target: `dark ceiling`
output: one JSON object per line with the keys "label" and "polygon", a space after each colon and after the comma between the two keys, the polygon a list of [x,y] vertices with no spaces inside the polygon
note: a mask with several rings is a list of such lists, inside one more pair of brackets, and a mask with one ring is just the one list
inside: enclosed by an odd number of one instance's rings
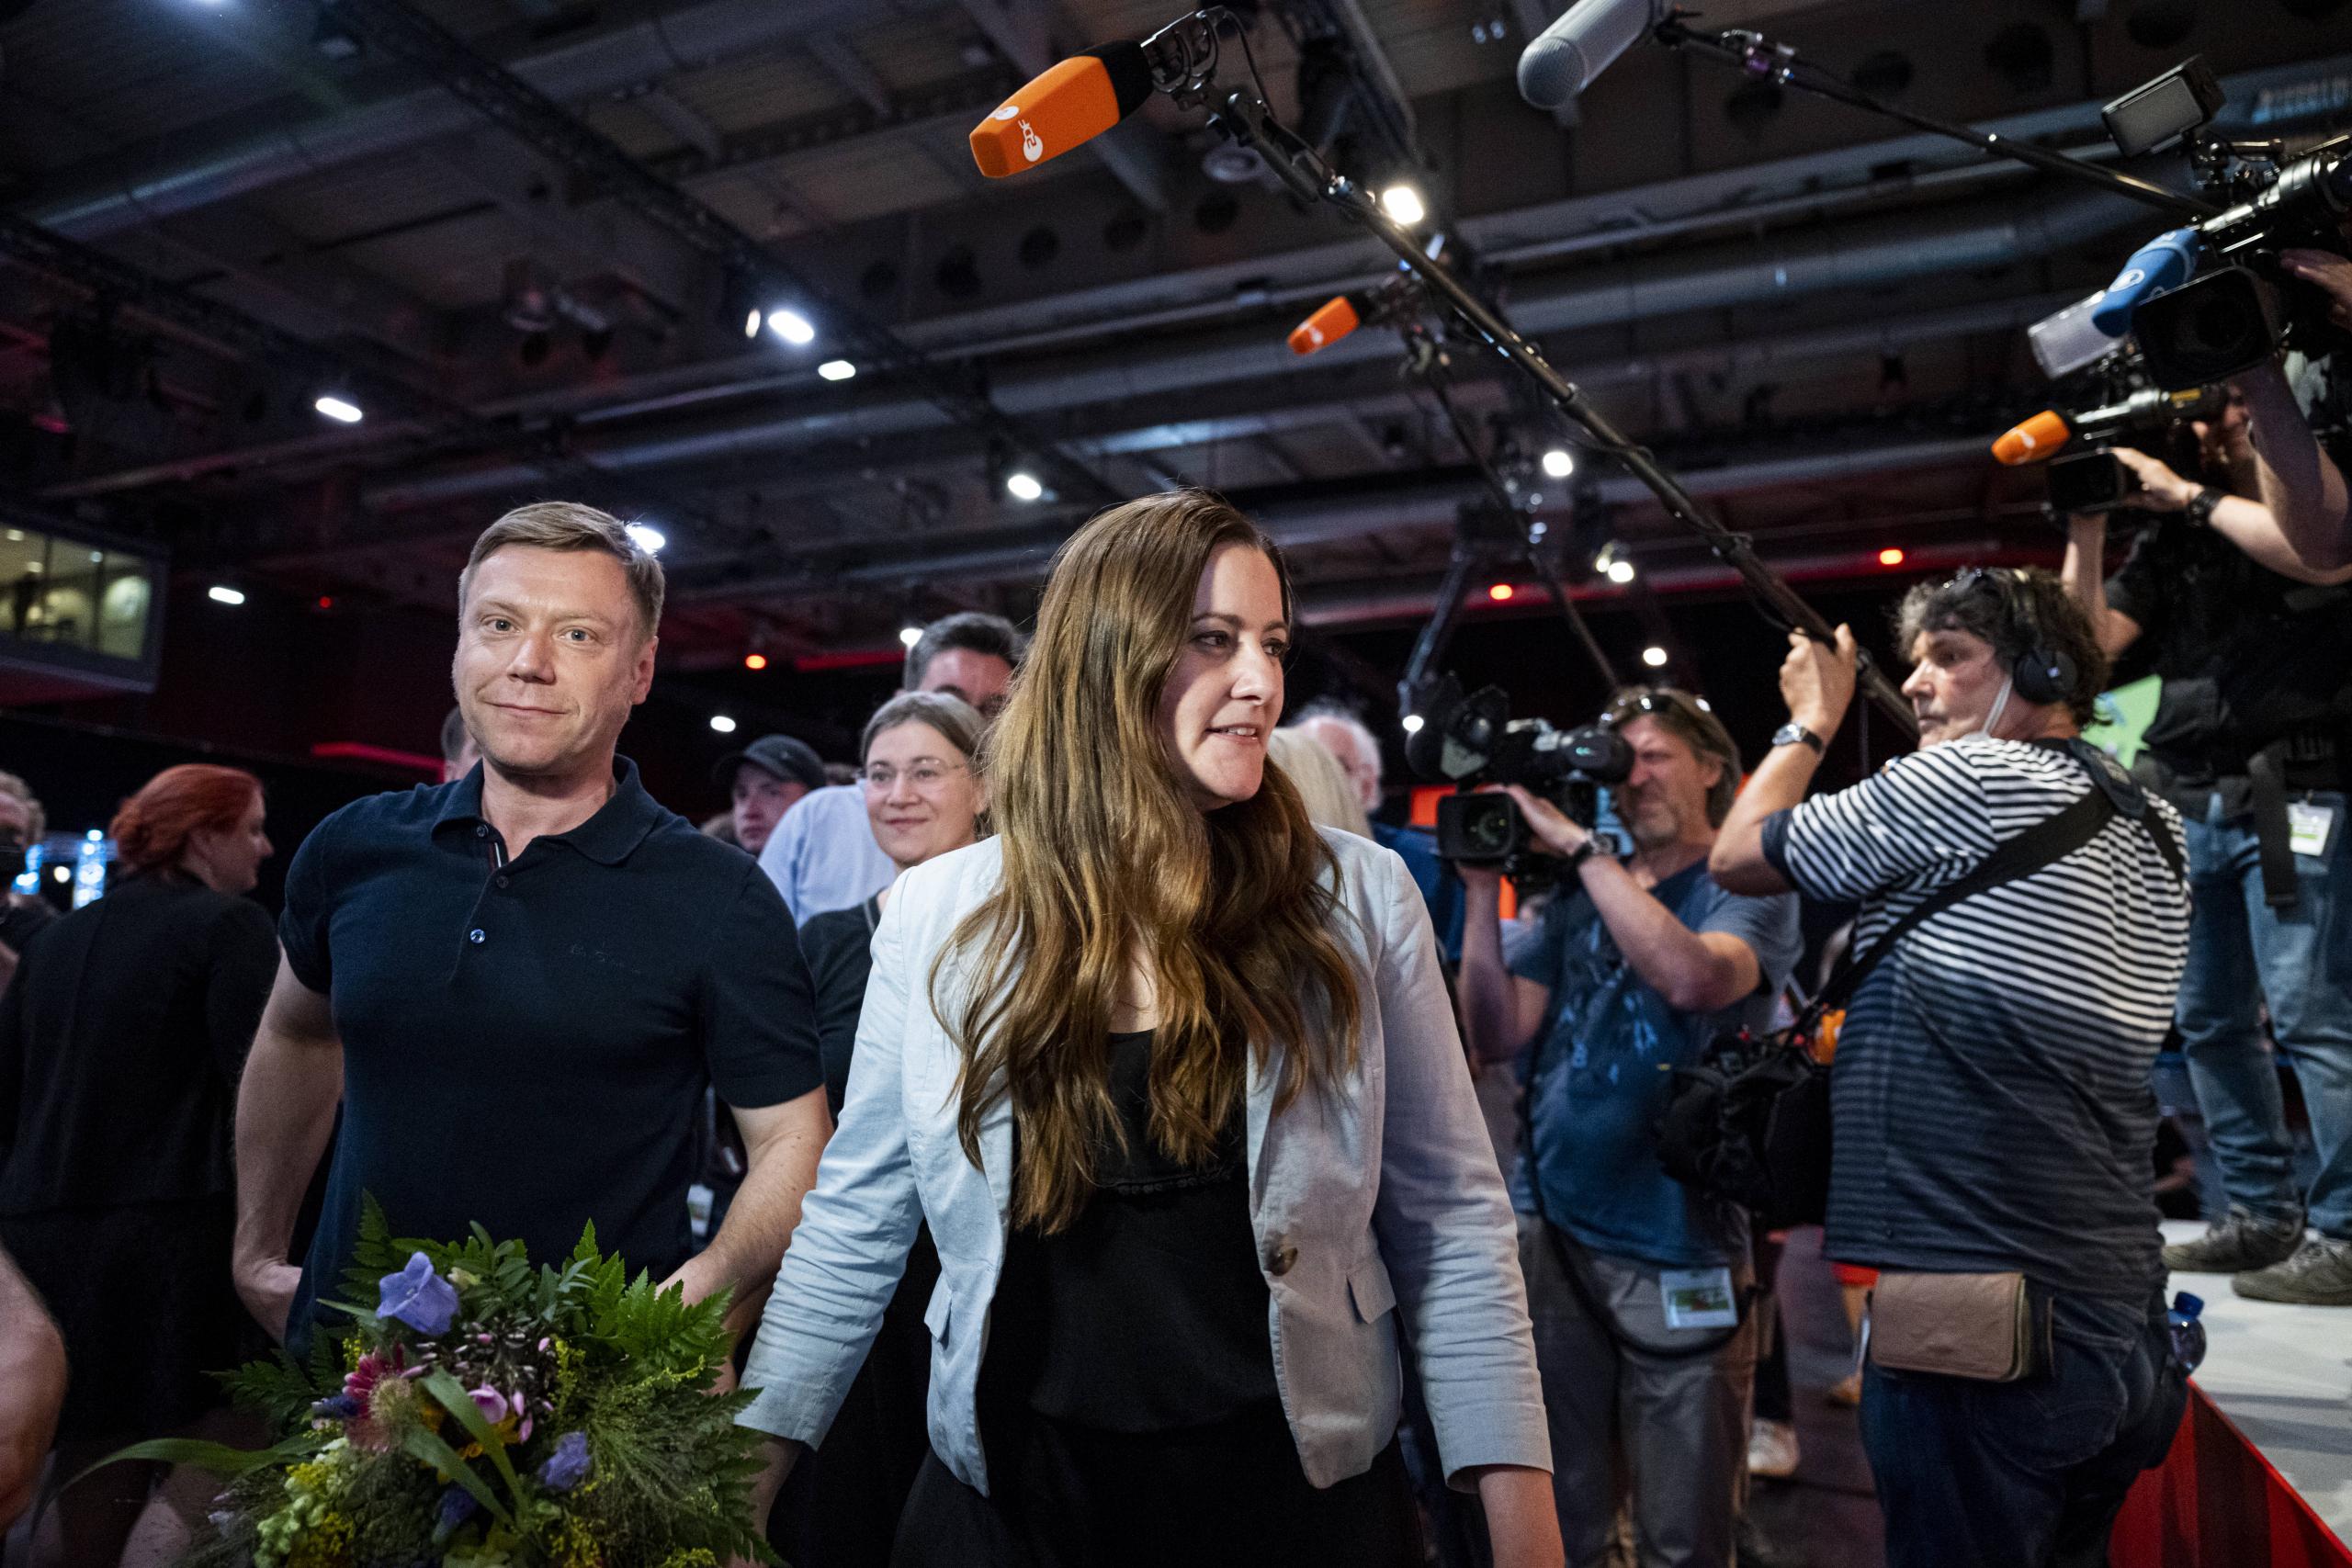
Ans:
{"label": "dark ceiling", "polygon": [[[1046,550],[1097,498],[1197,480],[1236,494],[1294,549],[1310,619],[1344,626],[1426,611],[1474,477],[1387,331],[1363,331],[1308,360],[1286,351],[1288,327],[1328,297],[1384,275],[1377,248],[1262,176],[1227,183],[1200,118],[1159,101],[1122,130],[1020,181],[984,182],[964,135],[1020,81],[1069,49],[1146,33],[1178,14],[1163,0],[0,0],[0,488],[21,504],[168,546],[177,561],[300,592],[447,607],[467,542],[503,506],[548,494],[596,500],[664,530],[675,607],[663,639],[674,670],[729,664],[756,641],[783,659],[888,647],[903,619],[967,604],[1024,611]],[[1657,47],[1623,58],[1563,124],[1520,101],[1510,75],[1545,0],[1259,0],[1250,42],[1279,110],[1312,120],[1340,163],[1373,181],[1413,177],[1528,329],[1613,419],[1670,457],[1719,513],[1798,576],[1860,570],[1891,540],[1928,557],[2000,549],[2031,525],[2035,483],[1990,466],[1984,445],[2041,396],[2021,328],[2101,283],[2160,216]],[[2300,137],[2352,114],[2352,16],[2332,0],[1877,0],[1821,6],[1756,1],[1709,7],[1710,25],[1758,25],[1905,107],[2107,158],[2098,105],[2194,52],[2230,84],[2233,124]],[[1588,459],[1577,490],[1525,465],[1567,433],[1513,394],[1491,356],[1462,350],[1453,375],[1480,446],[1513,457],[1572,578],[1612,537],[1660,589],[1721,587],[1723,572],[1623,478]],[[807,313],[815,342],[744,335],[747,312],[783,305]],[[312,412],[331,389],[366,410],[346,428]],[[1030,466],[1053,493],[1024,504],[1001,481]]]}

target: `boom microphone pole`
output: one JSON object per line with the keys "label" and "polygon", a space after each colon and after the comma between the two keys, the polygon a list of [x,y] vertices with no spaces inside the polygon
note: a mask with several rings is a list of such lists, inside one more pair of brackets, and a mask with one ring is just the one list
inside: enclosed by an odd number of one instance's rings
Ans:
{"label": "boom microphone pole", "polygon": [[[1210,110],[1210,122],[1231,140],[1256,152],[1286,187],[1304,200],[1333,205],[1381,241],[1477,337],[1530,378],[1559,412],[1650,490],[1668,516],[1704,537],[1710,547],[1782,622],[1824,644],[1835,640],[1830,624],[1757,555],[1749,539],[1724,527],[1698,503],[1648,450],[1622,433],[1524,337],[1381,209],[1370,192],[1328,165],[1317,152],[1273,115],[1250,62],[1251,86],[1225,92]],[[1057,66],[1015,94],[972,133],[975,157],[985,175],[1009,174],[1057,154],[1119,122],[1154,91],[1190,107],[1211,102],[1221,27],[1241,28],[1231,12],[1218,6],[1193,12],[1139,44],[1109,45]],[[1858,662],[1858,688],[1907,736],[1917,738],[1917,720],[1896,686],[1864,651]],[[1056,132],[1049,142],[1038,125]]]}

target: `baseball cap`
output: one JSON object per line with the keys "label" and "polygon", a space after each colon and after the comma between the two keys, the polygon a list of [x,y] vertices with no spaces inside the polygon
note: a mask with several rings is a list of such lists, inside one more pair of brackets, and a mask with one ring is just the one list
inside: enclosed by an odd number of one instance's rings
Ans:
{"label": "baseball cap", "polygon": [[817,752],[804,741],[784,735],[773,734],[758,738],[742,748],[721,758],[713,767],[713,782],[729,785],[739,766],[747,762],[784,781],[798,783],[812,790],[822,787],[827,783],[823,762]]}

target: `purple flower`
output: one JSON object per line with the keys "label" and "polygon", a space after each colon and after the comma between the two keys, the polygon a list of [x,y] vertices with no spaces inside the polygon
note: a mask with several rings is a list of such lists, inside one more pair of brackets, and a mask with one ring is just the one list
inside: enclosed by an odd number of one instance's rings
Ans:
{"label": "purple flower", "polygon": [[504,1419],[508,1412],[505,1397],[493,1388],[485,1385],[468,1392],[469,1396],[477,1406],[486,1422],[493,1426]]}
{"label": "purple flower", "polygon": [[313,1415],[342,1420],[348,1420],[359,1415],[363,1408],[359,1401],[347,1393],[339,1393],[313,1403],[311,1408]]}
{"label": "purple flower", "polygon": [[567,1434],[559,1439],[553,1451],[538,1469],[537,1477],[542,1484],[556,1492],[568,1492],[585,1477],[592,1466],[588,1440],[582,1431]]}
{"label": "purple flower", "polygon": [[463,1487],[452,1484],[440,1498],[434,1539],[436,1544],[444,1541],[478,1511],[479,1504],[472,1495]]}
{"label": "purple flower", "polygon": [[380,1292],[379,1316],[404,1323],[430,1338],[447,1332],[455,1315],[458,1302],[457,1290],[435,1272],[426,1256],[421,1251],[413,1254],[408,1265],[401,1273],[384,1276],[379,1282]]}

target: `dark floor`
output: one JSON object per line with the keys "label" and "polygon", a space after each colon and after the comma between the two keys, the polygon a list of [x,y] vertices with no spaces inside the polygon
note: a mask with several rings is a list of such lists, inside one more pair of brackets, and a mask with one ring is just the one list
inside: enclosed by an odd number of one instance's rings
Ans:
{"label": "dark floor", "polygon": [[1811,1227],[1790,1234],[1779,1274],[1778,1297],[1788,1342],[1793,1412],[1799,1438],[1800,1467],[1792,1480],[1753,1482],[1748,1518],[1766,1554],[1758,1556],[1754,1568],[1881,1568],[1883,1559],[1882,1526],[1853,1408],[1831,1404],[1824,1395],[1853,1365],[1853,1349],[1838,1285],[1820,1253],[1821,1231]]}

